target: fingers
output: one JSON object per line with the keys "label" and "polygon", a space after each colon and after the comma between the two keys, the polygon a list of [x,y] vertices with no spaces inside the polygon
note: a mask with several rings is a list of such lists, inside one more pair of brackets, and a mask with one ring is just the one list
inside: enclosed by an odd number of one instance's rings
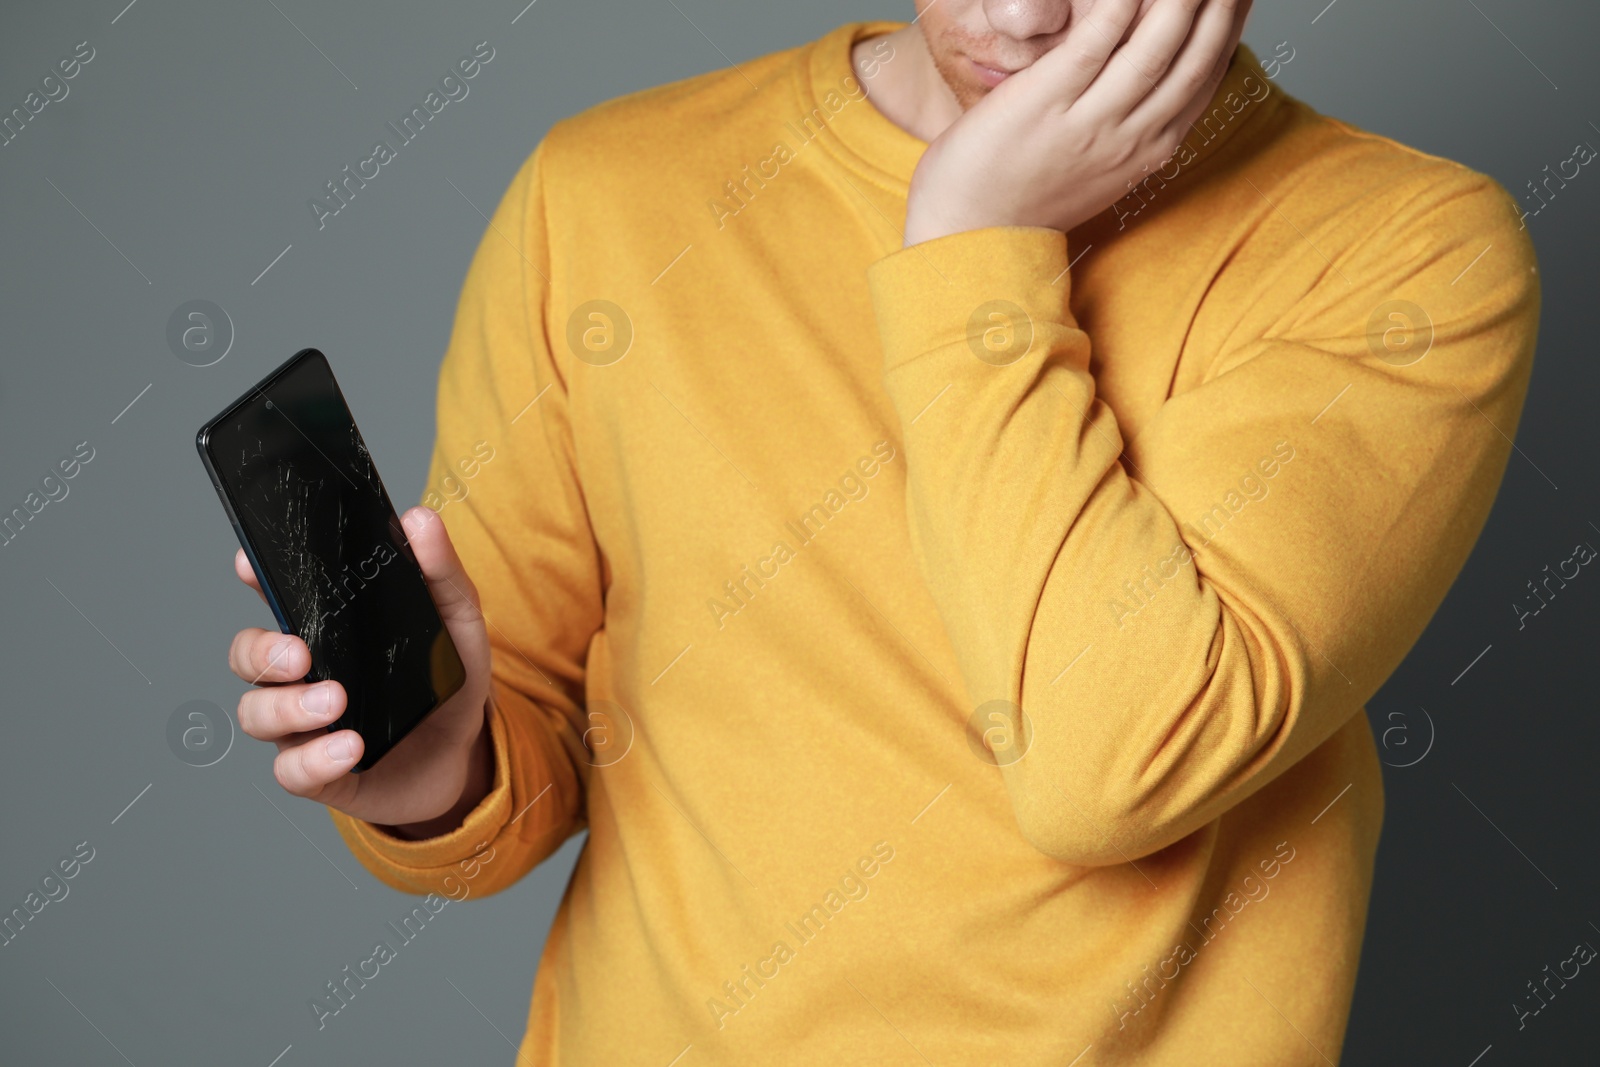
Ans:
{"label": "fingers", "polygon": [[321,729],[334,722],[348,705],[344,688],[333,680],[305,685],[286,685],[251,689],[242,695],[238,708],[238,721],[244,733],[259,740],[276,741],[294,734]]}
{"label": "fingers", "polygon": [[401,518],[408,539],[441,616],[446,622],[473,621],[482,617],[476,588],[466,573],[439,515],[431,509],[419,506],[408,510]]}
{"label": "fingers", "polygon": [[282,749],[274,761],[274,776],[282,788],[295,796],[323,800],[337,800],[337,795],[326,798],[321,795],[332,784],[347,776],[363,752],[363,742],[354,730],[342,730],[334,733],[316,737]]}
{"label": "fingers", "polygon": [[[1075,14],[1067,33],[1059,43],[1025,70],[1007,81],[1044,85],[1053,104],[1063,109],[1075,103],[1102,71],[1106,63],[1128,31],[1134,17],[1142,7],[1142,0],[1100,0],[1081,21]],[[1156,0],[1157,8],[1175,0]]]}
{"label": "fingers", "polygon": [[297,681],[305,676],[310,669],[310,653],[303,641],[297,637],[256,628],[247,628],[236,633],[229,650],[229,667],[238,677],[252,685],[261,685]]}
{"label": "fingers", "polygon": [[1208,14],[1220,6],[1231,6],[1237,0],[1157,0],[1129,37],[1128,41],[1113,54],[1102,73],[1082,95],[1079,107],[1100,118],[1118,121],[1126,117],[1158,89],[1175,60],[1200,24],[1197,11]]}
{"label": "fingers", "polygon": [[[1186,112],[1197,115],[1210,100],[1225,74],[1242,32],[1245,18],[1250,8],[1250,0],[1206,0],[1204,7],[1194,22],[1193,28],[1160,84],[1135,108],[1129,119],[1153,129],[1166,127]],[[1169,131],[1174,136],[1181,135],[1188,124],[1185,120]]]}
{"label": "fingers", "polygon": [[237,577],[247,585],[254,589],[260,599],[265,603],[265,597],[261,589],[258,578],[245,553],[242,548],[237,550],[234,559],[234,567]]}

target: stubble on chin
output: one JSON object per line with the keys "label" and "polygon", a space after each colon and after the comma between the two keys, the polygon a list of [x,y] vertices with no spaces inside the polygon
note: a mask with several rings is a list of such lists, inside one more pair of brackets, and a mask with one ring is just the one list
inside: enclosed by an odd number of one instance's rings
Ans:
{"label": "stubble on chin", "polygon": [[923,37],[934,68],[942,80],[952,93],[963,112],[970,109],[988,94],[989,88],[973,81],[970,65],[961,54],[940,47],[938,43],[930,38],[923,22]]}

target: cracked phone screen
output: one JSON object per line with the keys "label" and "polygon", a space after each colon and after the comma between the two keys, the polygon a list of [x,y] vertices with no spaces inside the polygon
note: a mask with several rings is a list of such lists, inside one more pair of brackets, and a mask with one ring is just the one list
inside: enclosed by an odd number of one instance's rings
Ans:
{"label": "cracked phone screen", "polygon": [[207,448],[216,476],[226,485],[241,539],[280,621],[308,644],[312,665],[307,681],[335,679],[345,688],[349,704],[333,729],[356,729],[366,745],[357,770],[367,769],[464,682],[464,671],[370,456],[325,359],[316,352],[297,359],[256,388],[211,428]]}

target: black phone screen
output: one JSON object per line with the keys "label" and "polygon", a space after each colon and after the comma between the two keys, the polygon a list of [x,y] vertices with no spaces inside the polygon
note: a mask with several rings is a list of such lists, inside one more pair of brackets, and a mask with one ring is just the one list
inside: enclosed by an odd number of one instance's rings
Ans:
{"label": "black phone screen", "polygon": [[337,680],[348,694],[347,709],[331,729],[354,729],[364,738],[364,754],[355,769],[366,770],[464,682],[465,670],[442,621],[386,491],[324,355],[309,348],[296,355],[201,430],[196,442],[281,628],[304,639],[313,662],[307,681]]}

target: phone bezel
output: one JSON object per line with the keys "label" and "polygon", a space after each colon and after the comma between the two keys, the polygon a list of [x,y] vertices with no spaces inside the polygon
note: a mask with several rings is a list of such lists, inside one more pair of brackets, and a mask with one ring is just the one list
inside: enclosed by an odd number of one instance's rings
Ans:
{"label": "phone bezel", "polygon": [[[246,527],[239,521],[231,486],[220,474],[211,450],[211,434],[251,403],[267,400],[266,391],[278,380],[312,360],[320,361],[340,401],[354,424],[354,416],[325,355],[316,348],[305,348],[297,352],[202,426],[196,433],[196,446],[203,464],[282,634],[295,634],[294,629],[283,606],[283,598],[260,563],[257,550]],[[375,755],[368,744],[352,770],[358,773],[370,768],[402,741],[424,720],[458,692],[465,683],[465,667],[457,650],[456,657],[463,667],[462,676],[455,688],[441,695],[432,707],[420,715],[401,738]],[[374,476],[389,512],[389,521],[405,538],[392,502],[374,465]],[[436,604],[432,604],[442,632],[449,638]],[[324,728],[326,732],[340,728],[340,720]]]}

